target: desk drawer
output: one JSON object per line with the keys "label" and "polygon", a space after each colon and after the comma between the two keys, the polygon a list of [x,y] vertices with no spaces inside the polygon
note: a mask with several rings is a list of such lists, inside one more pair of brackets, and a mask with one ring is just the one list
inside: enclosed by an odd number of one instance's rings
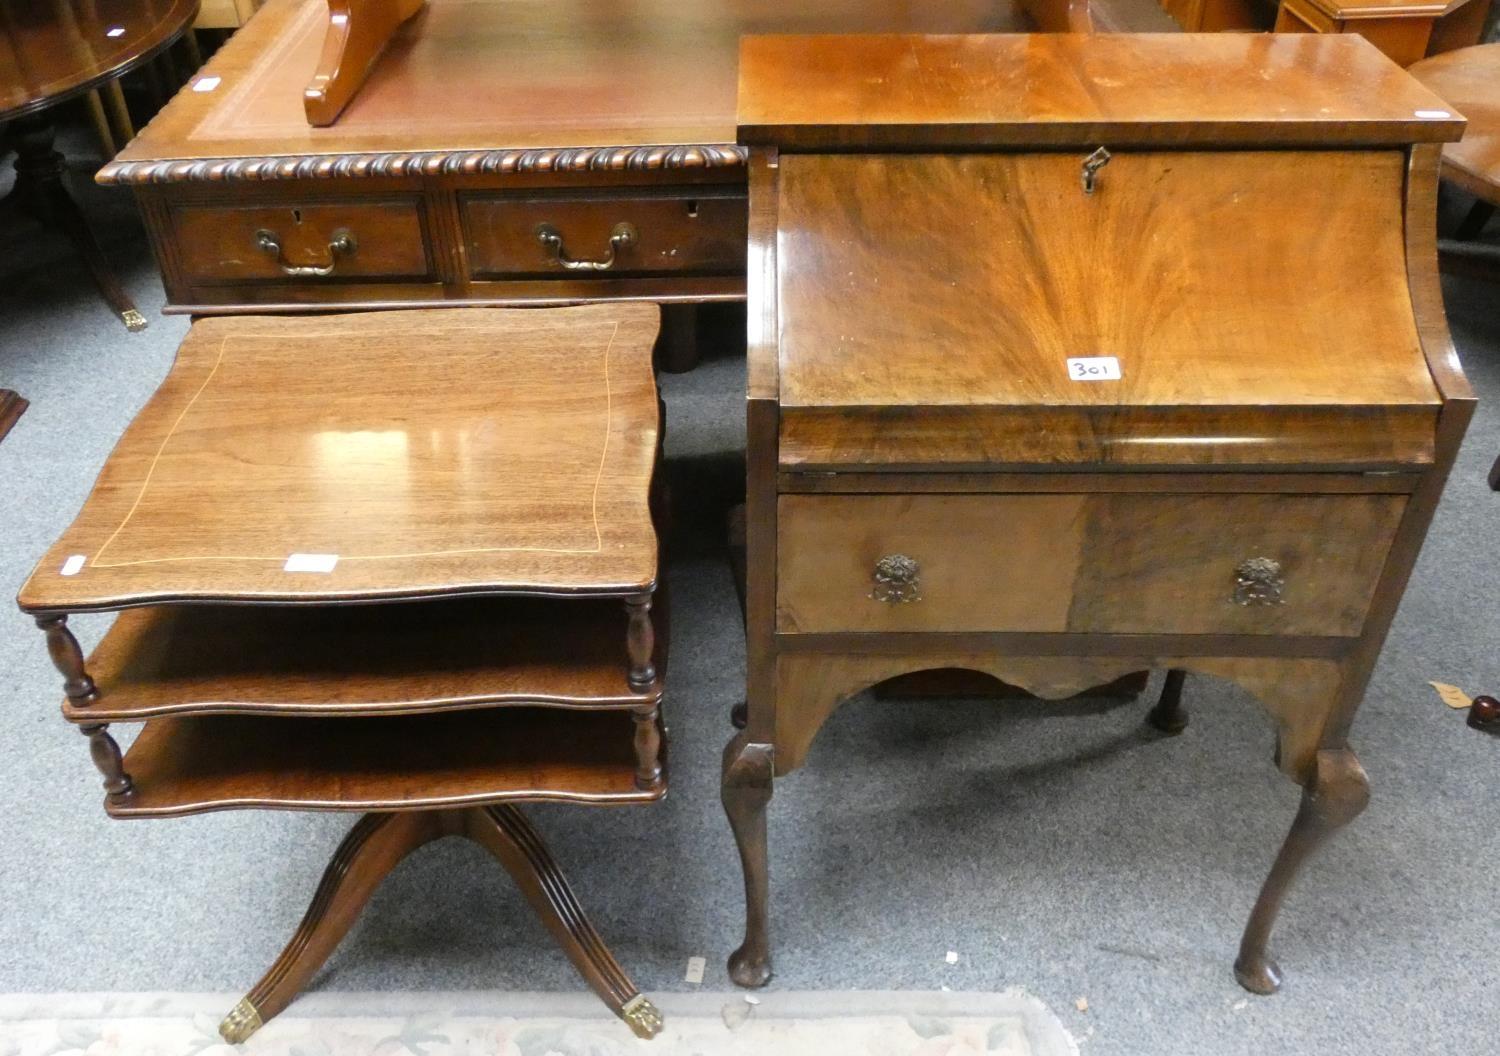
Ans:
{"label": "desk drawer", "polygon": [[414,197],[382,200],[288,202],[238,206],[210,204],[182,206],[174,210],[175,241],[184,275],[193,284],[220,284],[249,282],[302,283],[334,283],[351,280],[418,280],[433,277],[420,199]]}
{"label": "desk drawer", "polygon": [[988,631],[1353,636],[1359,633],[1407,498],[1402,495],[1165,494],[1132,492],[1077,494],[786,495],[778,504],[778,630],[788,632]]}
{"label": "desk drawer", "polygon": [[518,196],[476,193],[461,200],[470,275],[477,278],[572,277],[675,274],[736,274],[743,271],[747,235],[746,202],[742,193],[706,188],[666,194],[629,196]]}

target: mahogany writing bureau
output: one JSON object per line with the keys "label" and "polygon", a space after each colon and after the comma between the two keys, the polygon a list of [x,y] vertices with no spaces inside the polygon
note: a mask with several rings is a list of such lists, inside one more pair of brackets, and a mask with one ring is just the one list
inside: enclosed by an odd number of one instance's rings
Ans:
{"label": "mahogany writing bureau", "polygon": [[[220,1027],[225,1039],[238,1043],[287,1005],[335,948],[385,874],[417,847],[447,835],[465,836],[494,852],[595,993],[642,1037],[655,1034],[661,1019],[608,952],[517,804],[539,801],[611,806],[656,802],[666,791],[662,690],[667,654],[652,494],[660,452],[659,404],[650,360],[658,323],[654,306],[633,304],[516,311],[454,308],[296,318],[244,317],[195,322],[166,381],[120,439],[78,517],[42,559],[20,594],[21,608],[35,616],[65,685],[64,716],[86,733],[113,818],[161,818],[242,807],[363,813],[331,861],[301,925],[281,956]],[[66,618],[89,610],[121,613],[86,663]],[[109,724],[145,723],[123,756]]]}
{"label": "mahogany writing bureau", "polygon": [[745,986],[770,978],[766,810],[774,779],[800,768],[820,727],[843,700],[888,677],[925,669],[973,669],[1054,699],[1147,667],[1171,670],[1163,727],[1181,726],[1170,699],[1187,671],[1233,680],[1259,698],[1276,724],[1278,767],[1304,789],[1301,809],[1253,909],[1235,968],[1243,986],[1270,993],[1280,977],[1265,948],[1278,907],[1304,858],[1366,804],[1367,782],[1346,737],[1473,406],[1446,332],[1433,255],[1438,144],[1459,136],[1463,120],[1359,37],[1224,36],[756,37],[741,44],[740,140],[751,147],[747,527],[748,724],[725,749],[722,793],[744,865],[748,924],[729,970]]}

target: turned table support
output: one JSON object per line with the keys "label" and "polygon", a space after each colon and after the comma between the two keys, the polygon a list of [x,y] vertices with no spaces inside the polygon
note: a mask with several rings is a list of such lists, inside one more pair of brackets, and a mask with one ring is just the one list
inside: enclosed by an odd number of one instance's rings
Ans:
{"label": "turned table support", "polygon": [[660,1014],[629,979],[592,926],[539,835],[516,806],[500,805],[460,809],[367,814],[352,828],[335,853],[296,932],[272,966],[220,1024],[220,1034],[230,1044],[240,1044],[289,1005],[337,947],[387,874],[410,853],[433,840],[452,835],[467,838],[485,847],[500,861],[585,981],[602,1001],[641,1038],[652,1038],[663,1027]]}
{"label": "turned table support", "polygon": [[[86,707],[100,699],[97,687],[86,671],[83,650],[68,625],[66,616],[38,616],[34,622],[44,631],[49,655],[57,671],[63,676],[65,693],[70,703],[79,707]],[[122,751],[104,723],[80,724],[79,731],[88,738],[91,758],[104,779],[103,785],[110,799],[117,802],[132,791],[132,782],[124,768]]]}

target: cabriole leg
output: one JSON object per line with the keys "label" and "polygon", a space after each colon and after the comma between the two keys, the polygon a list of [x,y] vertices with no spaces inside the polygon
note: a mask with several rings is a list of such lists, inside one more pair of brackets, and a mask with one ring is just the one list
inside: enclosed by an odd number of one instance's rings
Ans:
{"label": "cabriole leg", "polygon": [[740,986],[757,987],[765,984],[772,975],[768,930],[768,865],[766,809],[772,795],[773,777],[773,758],[771,745],[750,743],[747,734],[741,733],[727,745],[724,754],[721,796],[738,848],[744,876],[746,900],[746,928],[743,944],[729,957],[728,968],[731,979]]}
{"label": "cabriole leg", "polygon": [[1273,994],[1281,985],[1280,967],[1267,955],[1267,943],[1284,898],[1303,864],[1329,837],[1360,814],[1369,801],[1368,779],[1354,752],[1345,748],[1318,750],[1313,777],[1305,784],[1298,813],[1257,899],[1246,928],[1234,968],[1237,980],[1247,989],[1258,994]]}

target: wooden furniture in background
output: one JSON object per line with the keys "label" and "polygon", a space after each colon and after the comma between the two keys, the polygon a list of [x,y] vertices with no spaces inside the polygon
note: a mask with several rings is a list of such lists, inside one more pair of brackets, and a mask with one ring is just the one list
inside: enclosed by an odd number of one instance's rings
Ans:
{"label": "wooden furniture in background", "polygon": [[[272,0],[209,61],[194,87],[219,79],[212,90],[183,91],[99,178],[135,190],[163,275],[170,312],[206,314],[418,305],[443,300],[499,305],[649,298],[664,304],[664,342],[690,358],[696,303],[744,298],[745,150],[734,142],[735,48],[744,32],[994,32],[1032,27],[1026,11],[1003,0],[966,0],[916,5],[896,0],[845,0],[809,5],[783,0],[717,0],[623,5],[605,0],[558,0],[545,4],[490,4],[433,0],[397,33],[359,93],[330,128],[308,127],[301,94],[319,62],[328,10],[326,0]],[[1114,25],[1112,8],[1094,3],[1095,16]]]}
{"label": "wooden furniture in background", "polygon": [[1439,147],[1464,127],[1436,98],[1356,36],[1178,36],[926,37],[749,37],[741,44],[740,138],[751,149],[747,521],[747,726],[725,748],[722,790],[746,875],[746,939],[728,963],[736,983],[759,986],[770,977],[766,811],[775,778],[800,768],[820,727],[843,701],[881,680],[924,669],[974,669],[1052,699],[1146,668],[1170,671],[1153,724],[1180,731],[1184,671],[1231,679],[1258,697],[1275,720],[1278,767],[1304,789],[1301,808],[1250,917],[1234,970],[1245,988],[1269,994],[1281,978],[1265,947],[1280,904],[1304,859],[1365,806],[1368,785],[1346,737],[1474,405],[1446,334],[1432,237]]}
{"label": "wooden furniture in background", "polygon": [[[43,630],[65,688],[64,718],[78,725],[105,780],[107,813],[118,818],[164,817],[240,808],[334,810],[364,813],[333,858],[301,925],[281,956],[220,1027],[237,1044],[288,1004],[333,951],[383,877],[412,849],[449,834],[473,839],[496,854],[591,988],[643,1038],[656,1034],[661,1018],[614,961],[516,804],[537,801],[608,805],[654,802],[666,792],[662,690],[667,651],[651,490],[660,455],[659,405],[650,359],[659,321],[653,305],[597,305],[547,311],[433,310],[295,319],[259,317],[200,321],[191,328],[169,377],[121,438],[78,517],[43,558],[18,599]],[[70,613],[124,610],[87,662],[66,623]],[[126,753],[108,731],[113,722],[145,723]]]}
{"label": "wooden furniture in background", "polygon": [[194,23],[194,28],[204,30],[232,30],[244,25],[260,6],[261,0],[202,0],[199,13]]}
{"label": "wooden furniture in background", "polygon": [[1186,32],[1253,32],[1270,30],[1276,19],[1276,0],[1160,0],[1161,8]]}
{"label": "wooden furniture in background", "polygon": [[28,402],[13,391],[6,389],[0,389],[0,440],[3,440],[28,406]]}
{"label": "wooden furniture in background", "polygon": [[162,53],[186,32],[197,10],[197,0],[8,0],[0,5],[0,124],[9,125],[9,138],[17,153],[15,186],[0,204],[0,222],[6,222],[3,213],[24,213],[47,226],[60,229],[76,246],[103,298],[131,331],[143,329],[147,323],[123,288],[64,183],[64,157],[53,147],[55,131],[47,110],[57,104],[108,85],[113,105],[123,111],[123,97],[118,95],[118,77]]}
{"label": "wooden furniture in background", "polygon": [[[1443,269],[1471,271],[1489,279],[1500,279],[1500,247],[1475,241],[1500,207],[1500,44],[1488,44],[1444,53],[1416,64],[1408,71],[1465,116],[1468,122],[1463,140],[1443,146],[1441,178],[1476,199],[1452,239],[1443,239],[1438,246]],[[1487,475],[1491,489],[1500,490],[1500,457],[1496,459]]]}
{"label": "wooden furniture in background", "polygon": [[427,0],[327,0],[328,18],[325,39],[317,68],[303,94],[304,107],[309,124],[320,127],[332,124],[362,86],[371,69],[398,29],[422,9]]}
{"label": "wooden furniture in background", "polygon": [[1479,43],[1492,0],[1281,0],[1274,27],[1277,33],[1356,33],[1371,41],[1400,66],[1409,66],[1427,56]]}

